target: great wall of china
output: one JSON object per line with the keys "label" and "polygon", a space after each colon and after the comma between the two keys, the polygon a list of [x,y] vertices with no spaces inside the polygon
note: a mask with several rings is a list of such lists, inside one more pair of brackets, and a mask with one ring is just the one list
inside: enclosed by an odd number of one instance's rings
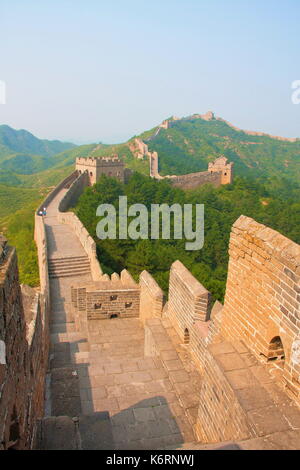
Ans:
{"label": "great wall of china", "polygon": [[183,118],[173,117],[162,122],[157,128],[153,134],[144,141],[139,138],[135,138],[129,145],[132,154],[138,159],[148,158],[150,165],[150,176],[158,180],[167,179],[175,186],[185,189],[192,189],[204,184],[209,183],[218,186],[222,184],[230,184],[233,180],[233,162],[228,162],[226,158],[222,156],[218,158],[213,162],[209,163],[207,171],[198,172],[184,175],[171,175],[161,176],[159,172],[159,157],[156,151],[150,151],[146,142],[150,142],[162,131],[170,128],[179,121],[190,121],[199,119],[206,121],[216,121],[223,122],[236,131],[244,133],[245,135],[265,137],[281,141],[294,143],[300,140],[296,138],[287,138],[276,136],[261,132],[243,130],[235,126],[229,122],[219,117],[215,116],[213,112],[209,111],[205,114],[196,114]]}
{"label": "great wall of china", "polygon": [[211,295],[178,260],[171,265],[168,300],[150,273],[143,271],[137,284],[126,270],[109,276],[103,273],[97,257],[95,243],[74,213],[68,212],[86,186],[91,183],[88,171],[77,170],[58,185],[41,205],[47,207],[47,217],[35,216],[35,237],[38,253],[40,277],[40,290],[19,285],[16,252],[1,239],[0,265],[0,449],[196,449],[219,448],[260,449],[295,449],[300,447],[300,246],[276,232],[242,215],[232,227],[229,248],[230,257],[224,306],[218,302],[212,304]]}

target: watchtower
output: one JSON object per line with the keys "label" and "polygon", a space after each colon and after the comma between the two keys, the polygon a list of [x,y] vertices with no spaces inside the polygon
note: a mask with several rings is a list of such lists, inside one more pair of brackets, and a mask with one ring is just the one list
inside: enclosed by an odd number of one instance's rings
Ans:
{"label": "watchtower", "polygon": [[231,184],[233,180],[233,162],[228,162],[227,158],[223,156],[222,156],[218,158],[213,162],[209,163],[208,167],[208,171],[212,173],[217,172],[221,172],[221,184]]}
{"label": "watchtower", "polygon": [[98,181],[102,174],[119,179],[122,182],[124,182],[124,163],[119,159],[117,155],[114,155],[110,157],[86,157],[88,158],[80,157],[76,158],[76,170],[80,173],[88,172],[89,180],[90,185],[94,184]]}

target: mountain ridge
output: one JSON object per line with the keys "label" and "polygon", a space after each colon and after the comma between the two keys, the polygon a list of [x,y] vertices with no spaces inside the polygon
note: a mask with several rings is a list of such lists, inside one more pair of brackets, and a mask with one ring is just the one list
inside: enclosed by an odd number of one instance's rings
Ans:
{"label": "mountain ridge", "polygon": [[[132,137],[122,144],[92,144],[77,146],[73,144],[56,141],[41,140],[24,130],[15,130],[5,125],[0,126],[0,178],[0,182],[15,181],[18,174],[29,175],[51,169],[55,170],[73,165],[77,156],[85,156],[102,157],[117,153],[129,168],[149,176],[149,152],[157,152],[159,157],[159,169],[162,176],[170,174],[183,174],[206,170],[209,163],[222,154],[235,163],[235,173],[243,176],[262,177],[283,176],[294,181],[300,181],[300,139],[275,136],[262,132],[243,130],[222,118],[216,116],[211,110],[204,114],[194,114],[190,116],[179,118],[174,116],[167,119],[157,126]],[[19,138],[22,144],[33,139],[36,145],[32,147],[36,152],[40,151],[39,155],[26,153],[28,146],[20,146]],[[10,172],[9,178],[5,177],[5,171]],[[7,152],[8,142],[11,154]],[[3,144],[6,151],[3,156]],[[57,149],[62,151],[54,153]],[[5,133],[6,139],[2,138]]]}
{"label": "mountain ridge", "polygon": [[31,133],[24,129],[16,130],[6,124],[0,126],[0,170],[16,171],[16,173],[29,174],[49,168],[52,164],[51,159],[59,153],[77,147],[72,143],[55,140],[39,139]]}
{"label": "mountain ridge", "polygon": [[281,136],[277,136],[264,132],[258,131],[254,131],[242,129],[236,126],[230,122],[220,117],[216,116],[213,111],[209,111],[202,115],[197,113],[189,116],[180,118],[173,116],[170,118],[163,121],[159,128],[166,128],[165,126],[174,121],[186,121],[196,119],[202,119],[206,121],[210,121],[215,120],[223,122],[238,132],[242,132],[248,135],[257,136],[268,137],[272,139],[294,143],[300,141],[300,138],[290,138]]}

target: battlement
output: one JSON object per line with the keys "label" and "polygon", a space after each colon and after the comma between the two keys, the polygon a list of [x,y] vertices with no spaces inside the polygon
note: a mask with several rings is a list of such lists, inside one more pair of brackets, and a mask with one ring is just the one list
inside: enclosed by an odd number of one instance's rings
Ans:
{"label": "battlement", "polygon": [[112,155],[114,156],[104,157],[77,157],[76,160],[76,165],[83,165],[100,166],[104,166],[107,164],[114,164],[118,165],[119,164],[123,165],[123,162],[119,159],[118,155]]}
{"label": "battlement", "polygon": [[[147,271],[142,271],[138,285],[127,270],[110,275],[103,273],[97,258],[95,243],[74,213],[60,212],[87,182],[87,169],[70,185],[70,177],[60,183],[46,199],[49,217],[43,218],[36,216],[36,240],[38,248],[42,295],[31,288],[20,288],[15,250],[7,246],[6,239],[0,239],[0,418],[0,448],[30,448],[36,419],[42,415],[45,375],[48,359],[49,320],[43,307],[42,299],[51,293],[51,338],[52,342],[50,396],[51,407],[48,419],[51,438],[56,439],[52,423],[78,418],[79,426],[92,413],[105,410],[119,418],[124,411],[120,430],[122,447],[124,437],[131,436],[132,426],[124,427],[132,406],[131,420],[136,414],[144,418],[145,412],[136,411],[144,401],[144,391],[149,389],[149,399],[166,397],[162,409],[156,409],[151,400],[150,420],[156,432],[161,412],[166,412],[166,404],[170,404],[172,424],[179,409],[178,424],[186,442],[194,442],[197,437],[202,443],[252,440],[252,448],[261,445],[271,448],[283,446],[299,448],[300,430],[300,321],[300,246],[273,230],[243,215],[232,226],[229,249],[229,264],[224,306],[217,301],[212,308],[211,294],[179,260],[171,265],[167,303],[158,284]],[[65,280],[66,269],[49,280],[48,261],[56,250],[69,255],[62,263],[76,262],[72,272],[67,273],[72,282]],[[228,164],[226,157],[221,157],[210,165],[209,174],[219,176]],[[70,433],[58,432],[58,448],[66,446]],[[92,427],[88,434],[101,440],[103,435]],[[54,243],[46,237],[47,223],[51,227]],[[89,272],[82,275],[80,264],[84,258]],[[45,439],[43,448],[52,448]],[[113,435],[110,442],[119,446]],[[136,443],[136,427],[132,438]]]}
{"label": "battlement", "polygon": [[[215,186],[219,186],[225,184],[231,184],[233,181],[233,162],[228,162],[227,157],[221,156],[214,161],[208,164],[208,170],[206,171],[199,172],[182,175],[170,175],[163,177],[159,177],[157,168],[158,164],[158,156],[156,163],[156,176],[153,174],[154,177],[165,178],[169,179],[174,186],[179,187],[185,189],[192,189],[207,183],[212,184]],[[154,164],[152,164],[152,168],[154,168]]]}
{"label": "battlement", "polygon": [[119,159],[118,155],[113,155],[109,157],[76,157],[76,165],[75,167],[79,174],[87,172],[89,177],[89,184],[92,185],[96,183],[103,173],[108,176],[117,178],[124,183],[124,162]]}

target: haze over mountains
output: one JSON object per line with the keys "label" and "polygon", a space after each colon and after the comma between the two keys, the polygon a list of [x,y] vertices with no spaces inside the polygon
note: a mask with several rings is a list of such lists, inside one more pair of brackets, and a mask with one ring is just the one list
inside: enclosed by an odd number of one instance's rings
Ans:
{"label": "haze over mountains", "polygon": [[[284,139],[238,129],[220,118],[216,118],[211,112],[202,116],[197,114],[182,119],[174,118],[167,120],[169,128],[161,128],[157,127],[132,138],[128,142],[116,145],[94,144],[78,146],[71,143],[38,139],[30,133],[24,130],[17,131],[5,125],[0,126],[0,183],[11,185],[26,184],[26,179],[19,175],[30,175],[38,173],[42,184],[47,183],[47,178],[55,180],[55,174],[60,175],[64,168],[71,166],[78,155],[85,156],[91,154],[95,156],[102,156],[118,153],[132,169],[148,174],[148,160],[137,160],[132,144],[135,138],[139,138],[148,145],[150,151],[158,151],[160,170],[161,174],[181,174],[205,170],[208,162],[222,154],[235,163],[235,173],[246,176],[261,177],[283,176],[295,181],[300,181],[300,139]],[[45,170],[49,171],[44,174],[39,174]]]}
{"label": "haze over mountains", "polygon": [[15,130],[6,125],[0,125],[0,165],[1,169],[5,169],[17,172],[23,174],[30,174],[53,166],[52,156],[64,151],[75,147],[75,145],[71,143],[63,142],[56,140],[52,141],[43,139],[39,139],[29,132],[25,130]]}

